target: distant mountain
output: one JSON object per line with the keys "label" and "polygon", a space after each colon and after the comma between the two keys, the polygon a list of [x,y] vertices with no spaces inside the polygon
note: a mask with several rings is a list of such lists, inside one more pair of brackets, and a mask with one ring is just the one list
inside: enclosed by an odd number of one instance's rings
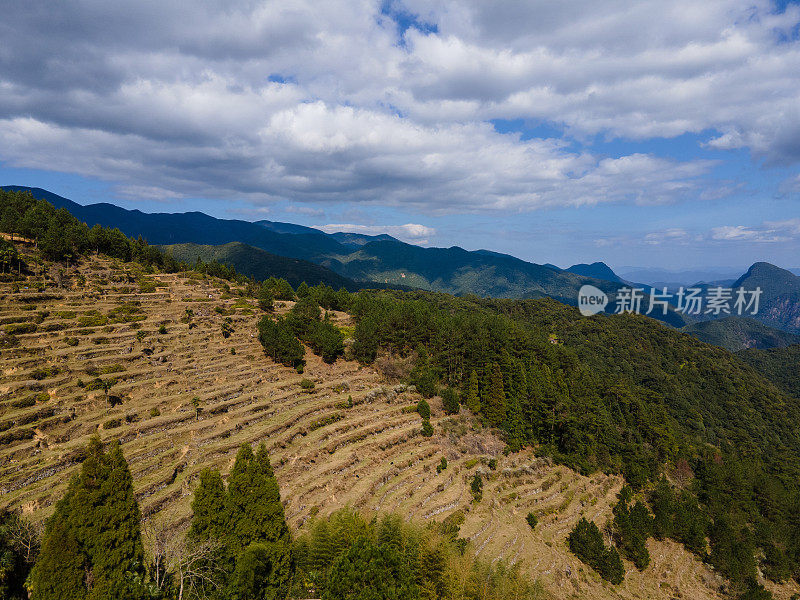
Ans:
{"label": "distant mountain", "polygon": [[283,233],[277,232],[262,224],[238,220],[218,219],[200,212],[176,213],[144,213],[138,210],[127,210],[108,203],[93,204],[84,206],[42,189],[17,186],[7,186],[3,189],[30,191],[36,198],[45,199],[58,208],[64,207],[75,216],[90,225],[97,223],[104,226],[116,227],[131,237],[143,236],[149,243],[163,245],[190,243],[206,245],[220,245],[232,242],[239,242],[265,250],[276,255],[318,262],[315,258],[332,254],[346,254],[353,251],[324,233],[312,228],[304,228],[300,233]]}
{"label": "distant mountain", "polygon": [[623,280],[607,265],[603,262],[595,262],[591,264],[587,264],[583,263],[574,265],[565,270],[576,274],[614,282],[623,283]]}
{"label": "distant mountain", "polygon": [[792,333],[800,333],[800,277],[789,271],[765,262],[760,262],[753,264],[744,275],[734,282],[731,287],[736,288],[742,287],[748,290],[762,288],[759,311],[754,317],[767,325]]}
{"label": "distant mountain", "polygon": [[324,232],[314,228],[290,223],[269,221],[270,220],[261,220],[254,223],[260,225],[271,231],[278,233],[299,234],[313,234],[324,235]]}
{"label": "distant mountain", "polygon": [[724,280],[734,280],[740,276],[741,271],[729,268],[718,268],[683,270],[674,270],[655,268],[625,267],[618,269],[620,275],[624,280],[644,283],[656,288],[668,287],[670,289],[676,289],[682,286],[691,286],[699,282],[705,282],[709,283]]}
{"label": "distant mountain", "polygon": [[350,280],[372,282],[384,285],[408,286],[437,291],[485,296],[529,298],[550,296],[572,304],[576,303],[578,289],[588,282],[613,295],[620,284],[588,277],[527,262],[508,255],[489,251],[470,252],[458,247],[446,248],[426,248],[404,243],[388,236],[365,236],[358,234],[328,234],[312,228],[268,221],[253,222],[219,219],[198,212],[180,213],[146,213],[136,210],[128,210],[106,203],[83,206],[43,189],[10,186],[6,189],[29,190],[36,197],[46,199],[58,207],[64,207],[77,217],[91,225],[95,223],[120,229],[129,236],[143,236],[151,243],[160,245],[193,244],[218,246],[236,242],[262,249],[274,255],[305,260],[321,265]]}
{"label": "distant mountain", "polygon": [[519,298],[533,298],[550,296],[572,304],[576,302],[578,289],[585,283],[591,283],[612,294],[618,286],[614,283],[597,280],[523,261],[513,257],[496,253],[470,252],[459,247],[443,248],[424,248],[395,241],[368,243],[358,251],[345,257],[332,257],[321,262],[331,269],[353,279],[402,284],[429,290],[446,292],[458,295],[473,294],[480,296]]}
{"label": "distant mountain", "polygon": [[368,235],[356,233],[339,232],[329,234],[329,236],[343,244],[357,246],[362,246],[374,241],[393,241],[398,242],[399,240],[387,234],[372,235]]}
{"label": "distant mountain", "polygon": [[217,246],[210,245],[181,244],[161,246],[177,259],[194,265],[198,257],[206,262],[215,261],[233,266],[237,272],[262,281],[272,276],[285,279],[294,287],[305,281],[309,286],[321,283],[337,289],[343,287],[351,291],[367,287],[335,273],[324,267],[308,261],[278,256],[257,248],[238,242],[233,242]]}
{"label": "distant mountain", "polygon": [[704,342],[722,347],[732,352],[749,348],[764,349],[782,347],[800,343],[800,336],[779,330],[768,326],[754,319],[735,316],[730,316],[720,319],[696,323],[683,327],[681,331],[690,334]]}

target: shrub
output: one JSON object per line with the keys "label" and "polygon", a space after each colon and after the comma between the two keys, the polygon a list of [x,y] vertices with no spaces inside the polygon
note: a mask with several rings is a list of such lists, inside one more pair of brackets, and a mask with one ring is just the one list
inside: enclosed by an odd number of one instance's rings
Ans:
{"label": "shrub", "polygon": [[15,347],[19,345],[19,339],[15,335],[7,334],[0,336],[0,348],[7,349]]}
{"label": "shrub", "polygon": [[526,520],[529,525],[531,529],[535,529],[536,526],[538,522],[538,518],[537,517],[533,512],[529,512],[526,517]]}
{"label": "shrub", "polygon": [[117,418],[113,419],[111,419],[107,421],[103,424],[103,429],[107,429],[105,430],[117,428],[121,426],[121,419]]}
{"label": "shrub", "polygon": [[156,407],[154,407],[150,409],[149,413],[151,418],[157,417],[161,415],[161,414],[160,410]]}
{"label": "shrub", "polygon": [[14,408],[25,408],[33,406],[36,404],[36,400],[35,396],[29,396],[25,398],[11,402],[11,406]]}
{"label": "shrub", "polygon": [[158,329],[158,333],[161,335],[163,335],[167,333],[167,329],[165,325],[161,324]]}
{"label": "shrub", "polygon": [[497,459],[493,458],[488,461],[488,465],[491,470],[496,470],[497,466]]}
{"label": "shrub", "polygon": [[480,502],[482,498],[483,482],[480,474],[476,472],[473,476],[470,487],[473,497],[476,502]]}
{"label": "shrub", "polygon": [[46,379],[57,375],[60,371],[59,367],[51,366],[50,367],[38,368],[31,372],[31,378],[37,380],[41,380]]}
{"label": "shrub", "polygon": [[320,355],[326,363],[333,363],[340,356],[344,354],[344,337],[341,331],[327,319],[326,319],[311,326],[308,341],[314,353]]}
{"label": "shrub", "polygon": [[442,457],[440,462],[437,466],[437,473],[440,473],[446,469],[447,469],[448,463],[446,457]]}
{"label": "shrub", "polygon": [[417,405],[416,410],[423,419],[426,420],[430,419],[431,413],[430,407],[428,403],[425,399],[421,399]]}
{"label": "shrub", "polygon": [[301,380],[300,385],[303,390],[308,393],[312,392],[315,388],[315,383],[309,379],[305,378]]}
{"label": "shrub", "polygon": [[29,323],[24,323],[10,324],[5,326],[5,330],[6,334],[11,336],[23,334],[33,333],[37,331],[38,327],[36,323]]}
{"label": "shrub", "polygon": [[76,346],[80,343],[79,342],[78,338],[72,337],[66,337],[64,341],[67,345],[72,347]]}
{"label": "shrub", "polygon": [[616,585],[621,583],[624,578],[624,567],[616,549],[612,547],[605,546],[601,532],[595,523],[582,517],[568,537],[568,544],[570,549],[578,558],[598,572],[601,577]]}
{"label": "shrub", "polygon": [[280,317],[275,320],[265,315],[258,323],[259,339],[264,349],[265,353],[275,361],[294,368],[302,367],[304,363],[304,351],[302,346],[295,336],[286,321]]}
{"label": "shrub", "polygon": [[446,387],[441,393],[442,401],[444,410],[447,414],[452,415],[458,414],[460,409],[460,404],[457,392],[452,387]]}
{"label": "shrub", "polygon": [[78,318],[77,324],[82,327],[88,327],[103,326],[108,323],[108,319],[105,315],[97,314],[89,314]]}
{"label": "shrub", "polygon": [[434,431],[433,427],[428,419],[423,419],[422,431],[421,432],[424,437],[430,437],[433,435]]}

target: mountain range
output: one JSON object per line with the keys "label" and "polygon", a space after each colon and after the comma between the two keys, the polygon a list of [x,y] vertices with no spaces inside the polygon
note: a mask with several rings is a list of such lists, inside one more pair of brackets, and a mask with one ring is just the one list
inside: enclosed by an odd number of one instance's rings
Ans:
{"label": "mountain range", "polygon": [[[646,281],[637,286],[646,288],[660,276],[678,275],[682,281],[690,281],[695,277],[727,277],[733,273],[720,269],[698,270],[678,273],[655,269],[628,270],[622,277],[602,262],[576,264],[564,269],[551,264],[536,264],[505,254],[488,250],[469,251],[456,246],[448,248],[424,247],[406,243],[388,235],[369,235],[347,232],[327,233],[311,227],[267,220],[253,222],[231,219],[219,219],[200,212],[174,213],[145,213],[138,210],[129,210],[107,203],[83,205],[43,189],[8,185],[4,189],[25,190],[59,208],[64,208],[85,222],[118,228],[131,237],[141,236],[153,244],[165,246],[179,259],[193,263],[198,257],[230,264],[243,274],[259,278],[272,275],[285,278],[295,286],[300,280],[350,289],[365,287],[401,287],[485,297],[526,298],[550,297],[575,306],[579,288],[589,283],[610,295],[612,311],[616,292],[630,281]],[[755,265],[733,282],[732,277],[704,284],[763,289],[759,312],[748,320],[721,313],[713,325],[701,323],[712,319],[711,315],[688,317],[672,310],[662,320],[705,340],[731,349],[776,347],[795,342],[781,333],[800,334],[800,278],[790,271],[762,262]]]}
{"label": "mountain range", "polygon": [[[7,185],[4,189],[29,191],[37,198],[47,200],[58,208],[64,208],[86,223],[118,228],[131,237],[143,236],[149,243],[159,245],[194,244],[202,246],[217,246],[237,242],[279,256],[312,262],[352,281],[370,282],[384,286],[405,286],[460,295],[471,294],[482,296],[528,298],[549,296],[572,304],[576,303],[578,289],[585,284],[591,284],[612,295],[621,286],[618,282],[524,261],[509,255],[484,250],[468,251],[456,246],[449,248],[425,248],[402,242],[388,235],[371,236],[344,232],[329,234],[316,229],[293,224],[268,221],[249,222],[241,220],[219,219],[199,212],[177,213],[145,213],[138,210],[129,210],[107,203],[82,205],[43,189]],[[181,247],[181,256],[192,261],[191,247]],[[195,257],[210,251],[195,247]],[[237,269],[248,275],[240,260]],[[244,249],[238,247],[237,252],[240,258]]]}

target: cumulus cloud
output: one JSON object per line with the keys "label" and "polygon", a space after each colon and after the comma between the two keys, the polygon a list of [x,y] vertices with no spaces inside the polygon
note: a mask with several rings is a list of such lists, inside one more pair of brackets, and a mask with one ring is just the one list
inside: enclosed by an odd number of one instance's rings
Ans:
{"label": "cumulus cloud", "polygon": [[[679,161],[650,154],[604,157],[579,142],[595,135],[641,139],[711,131],[709,148],[749,148],[755,155],[783,165],[800,162],[800,45],[794,32],[800,17],[797,5],[778,13],[768,0],[721,0],[711,3],[651,0],[565,3],[474,0],[376,0],[196,2],[190,10],[178,0],[121,4],[94,0],[54,3],[35,0],[7,7],[0,28],[0,159],[14,166],[71,172],[116,182],[124,195],[160,199],[187,197],[247,198],[251,203],[348,201],[408,207],[433,214],[490,210],[514,211],[615,202],[658,204],[712,196],[720,186],[710,180],[713,161]],[[532,138],[498,133],[489,122],[497,118],[551,123],[566,139]],[[398,28],[396,12],[414,15],[425,27]]]}
{"label": "cumulus cloud", "polygon": [[408,223],[403,225],[369,225],[347,224],[330,224],[317,227],[327,233],[333,233],[340,232],[373,235],[387,234],[403,241],[416,244],[425,244],[429,243],[429,239],[436,234],[436,229],[431,227],[419,224]]}
{"label": "cumulus cloud", "polygon": [[737,241],[767,243],[789,242],[792,238],[792,227],[785,222],[781,223],[766,224],[762,227],[751,227],[739,225],[735,226],[722,226],[711,229],[711,240],[724,241]]}

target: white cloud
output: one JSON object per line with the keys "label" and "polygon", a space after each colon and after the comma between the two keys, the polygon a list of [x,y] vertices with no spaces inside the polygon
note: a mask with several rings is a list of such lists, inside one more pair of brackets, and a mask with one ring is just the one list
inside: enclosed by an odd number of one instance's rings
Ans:
{"label": "white cloud", "polygon": [[710,236],[712,240],[725,241],[771,243],[786,242],[792,239],[790,235],[786,235],[785,227],[750,227],[739,225],[737,226],[723,226],[712,228]]}
{"label": "white cloud", "polygon": [[507,118],[549,123],[580,142],[596,135],[642,139],[712,131],[709,148],[746,148],[774,163],[800,163],[800,44],[791,33],[800,20],[800,6],[775,15],[769,0],[663,1],[652,0],[566,3],[475,0],[408,0],[391,3],[437,28],[436,34],[410,28],[399,43],[396,25],[379,0],[200,2],[189,11],[177,0],[122,5],[95,0],[52,3],[36,0],[9,7],[0,25],[0,159],[14,166],[71,172],[116,182],[125,195],[158,198],[199,196],[244,199],[252,203],[349,201],[401,206],[431,213],[525,210],[615,202],[654,204],[713,197],[722,186],[708,179],[715,163],[699,160],[682,162],[648,154],[605,157],[562,139],[529,139],[497,133],[487,121]]}
{"label": "white cloud", "polygon": [[663,231],[651,232],[644,236],[644,242],[649,245],[676,244],[686,244],[696,239],[695,236],[693,236],[683,228],[671,228]]}
{"label": "white cloud", "polygon": [[431,227],[419,224],[408,223],[403,225],[369,225],[347,224],[330,224],[317,227],[319,229],[327,233],[345,232],[348,233],[356,233],[368,235],[374,235],[387,234],[398,239],[411,243],[424,245],[429,243],[430,238],[436,235],[436,229]]}

